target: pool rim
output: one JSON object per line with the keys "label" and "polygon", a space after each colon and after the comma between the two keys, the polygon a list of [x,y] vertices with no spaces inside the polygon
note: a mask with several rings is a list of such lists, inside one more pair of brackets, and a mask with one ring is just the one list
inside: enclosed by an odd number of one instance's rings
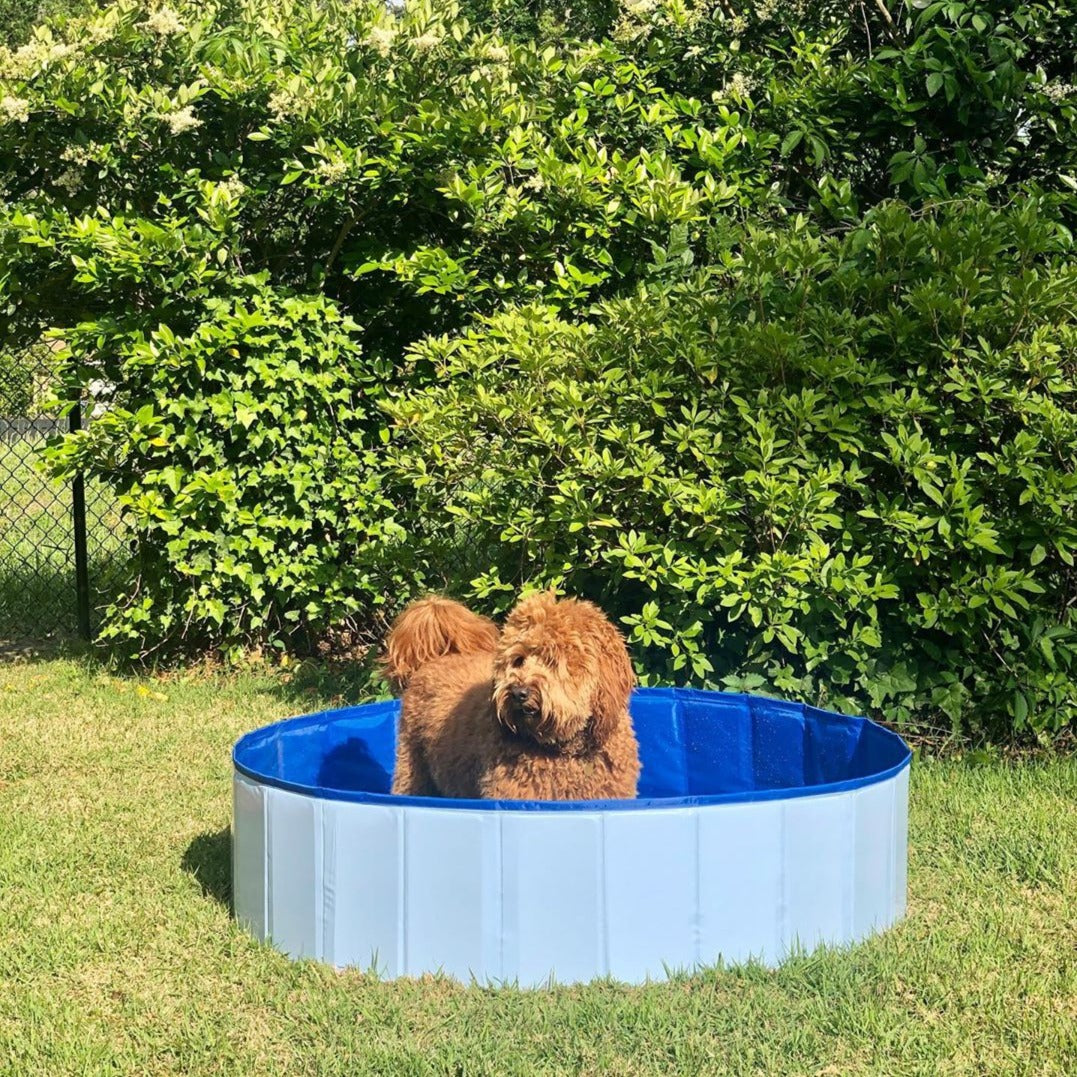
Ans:
{"label": "pool rim", "polygon": [[260,772],[242,762],[239,756],[259,739],[285,729],[301,729],[333,716],[368,708],[384,713],[399,708],[399,700],[384,700],[330,709],[287,718],[250,731],[239,738],[232,748],[232,760],[235,770],[252,781],[317,800],[326,800],[386,807],[432,808],[453,811],[525,811],[545,813],[663,810],[817,797],[847,792],[891,780],[911,764],[913,752],[900,735],[868,717],[842,714],[807,704],[756,694],[656,686],[636,688],[635,694],[651,697],[711,697],[718,695],[731,699],[758,700],[797,712],[801,717],[809,710],[836,719],[861,723],[874,729],[873,735],[899,744],[903,750],[900,760],[884,770],[841,781],[767,789],[687,796],[553,801],[405,796],[361,790],[350,790],[304,784]]}

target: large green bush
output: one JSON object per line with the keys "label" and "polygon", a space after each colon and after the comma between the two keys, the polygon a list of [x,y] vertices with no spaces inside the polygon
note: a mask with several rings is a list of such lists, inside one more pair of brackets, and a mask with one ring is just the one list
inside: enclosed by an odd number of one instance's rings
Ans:
{"label": "large green bush", "polygon": [[[106,615],[106,634],[127,640],[135,653],[166,643],[234,643],[278,636],[282,626],[323,627],[401,596],[405,546],[369,582],[363,574],[378,552],[378,536],[397,532],[408,505],[380,497],[377,477],[351,471],[314,486],[315,500],[281,501],[282,482],[265,482],[269,446],[289,465],[306,438],[319,467],[344,443],[367,452],[385,426],[377,399],[419,373],[398,363],[402,345],[512,301],[540,298],[566,307],[630,287],[665,250],[699,238],[716,212],[769,199],[765,157],[735,111],[707,136],[710,168],[699,169],[698,104],[661,90],[643,68],[613,45],[509,42],[472,27],[450,7],[414,5],[398,18],[379,3],[284,3],[150,8],[127,0],[91,17],[39,29],[30,44],[0,56],[8,80],[0,112],[0,182],[7,207],[0,223],[0,329],[29,335],[50,322],[64,343],[60,391],[67,395],[94,380],[112,387],[109,416],[52,454],[58,474],[80,467],[116,488],[136,543],[127,592]],[[257,371],[322,362],[324,318],[350,317],[349,339],[363,342],[340,367],[331,393],[353,393],[331,413],[342,434],[329,444],[302,378],[262,384]],[[278,303],[314,313],[253,343],[223,312],[245,310],[253,275]],[[258,417],[252,426],[206,402],[243,389]],[[208,483],[225,492],[215,500],[185,494]],[[329,511],[352,523],[325,528]],[[409,588],[425,585],[415,566]],[[335,337],[330,357],[347,350]]]}
{"label": "large green bush", "polygon": [[93,0],[0,0],[0,42],[16,47],[23,43],[34,26],[51,16],[83,10],[90,6]]}
{"label": "large green bush", "polygon": [[[631,0],[620,5],[594,0],[568,7],[539,0],[465,0],[465,9],[513,34],[560,36],[566,31],[612,37],[624,50],[649,66],[660,86],[700,100],[705,116],[714,99],[734,100],[754,132],[774,137],[776,192],[787,205],[849,213],[849,203],[867,206],[892,193],[910,200],[952,195],[975,184],[997,190],[1033,179],[1051,189],[1073,189],[1077,180],[1077,7],[1067,0],[1013,3],[1008,0],[884,0],[852,6],[843,0],[771,0],[750,6],[721,0]],[[848,194],[844,205],[831,181]]]}
{"label": "large green bush", "polygon": [[[325,298],[281,296],[259,278],[238,281],[234,297],[205,299],[196,325],[180,333],[161,323],[143,338],[106,342],[113,354],[108,369],[125,391],[89,428],[57,445],[50,454],[57,472],[93,471],[121,491],[120,505],[139,542],[128,589],[111,612],[103,634],[144,655],[161,641],[201,643],[265,637],[306,647],[330,624],[376,604],[406,569],[407,554],[392,523],[370,420],[370,396],[379,397],[380,367],[362,357],[357,326]],[[69,331],[67,345],[74,355],[101,345],[100,325],[88,322]]]}
{"label": "large green bush", "polygon": [[414,350],[413,362],[436,370],[435,385],[403,395],[391,408],[411,442],[398,456],[433,521],[448,512],[463,522],[477,555],[472,593],[503,606],[525,579],[594,595],[628,625],[642,665],[654,679],[775,691],[932,725],[943,714],[954,729],[1060,731],[1077,713],[1077,467],[1077,267],[1068,233],[1030,204],[1000,212],[972,203],[916,215],[899,205],[880,206],[843,237],[820,238],[804,225],[781,235],[754,229],[721,269],[600,307],[592,325],[566,321],[550,308],[535,307],[498,316],[462,336],[428,341]]}
{"label": "large green bush", "polygon": [[759,687],[876,708],[903,719],[1059,729],[1071,715],[1072,517],[1072,315],[1064,248],[1077,201],[1076,13],[1065,0],[850,5],[777,0],[742,10],[722,0],[589,0],[570,9],[542,0],[409,1],[401,12],[374,0],[236,0],[167,6],[125,0],[83,17],[57,20],[0,57],[0,334],[33,341],[50,325],[61,343],[58,394],[105,386],[108,414],[50,451],[57,474],[81,469],[117,490],[134,538],[128,585],[106,617],[106,632],[133,654],[180,644],[307,643],[344,619],[369,627],[379,611],[432,584],[467,591],[496,608],[525,577],[564,583],[602,598],[630,626],[641,664],[653,676]]}
{"label": "large green bush", "polygon": [[[147,291],[126,238],[124,261],[113,258],[102,220],[144,233],[163,224],[208,229],[219,238],[218,277],[268,270],[277,285],[330,294],[363,324],[368,351],[396,355],[402,342],[463,324],[471,313],[538,297],[568,304],[611,293],[635,279],[675,231],[701,244],[705,223],[718,209],[767,203],[776,148],[770,136],[760,140],[731,100],[701,116],[702,103],[662,89],[648,69],[615,44],[509,42],[469,24],[451,5],[412,4],[397,18],[378,2],[193,5],[155,9],[127,0],[94,17],[39,31],[32,44],[0,57],[8,81],[0,121],[0,182],[7,203],[47,225],[29,230],[16,211],[2,234],[9,319],[26,320],[41,312],[130,313],[175,306],[178,298],[165,279]],[[87,228],[94,229],[94,258],[111,287],[88,280],[79,262]],[[217,212],[204,205],[204,184],[224,184],[235,196]]]}

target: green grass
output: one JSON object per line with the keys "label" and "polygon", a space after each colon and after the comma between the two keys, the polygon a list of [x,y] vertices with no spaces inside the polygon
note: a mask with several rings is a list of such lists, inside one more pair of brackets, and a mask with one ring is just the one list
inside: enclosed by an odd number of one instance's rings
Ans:
{"label": "green grass", "polygon": [[909,917],[900,927],[851,951],[805,955],[776,972],[755,968],[716,970],[640,989],[608,985],[538,992],[466,988],[438,979],[381,984],[366,976],[288,960],[244,935],[229,916],[230,745],[241,732],[275,718],[330,703],[338,686],[329,676],[195,675],[143,681],[117,678],[72,658],[0,666],[0,1073],[13,1075],[124,1074],[586,1074],[937,1075],[1077,1073],[1077,759],[919,763],[912,783]]}

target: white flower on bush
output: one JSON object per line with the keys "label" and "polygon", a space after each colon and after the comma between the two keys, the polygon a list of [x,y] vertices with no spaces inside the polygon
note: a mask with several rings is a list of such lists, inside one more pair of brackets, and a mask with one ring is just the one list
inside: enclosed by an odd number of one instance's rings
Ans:
{"label": "white flower on bush", "polygon": [[82,169],[77,167],[69,167],[58,176],[56,181],[57,185],[67,190],[69,194],[73,195],[82,189],[84,174]]}
{"label": "white flower on bush", "polygon": [[118,18],[117,6],[114,5],[101,13],[98,19],[88,26],[83,28],[82,35],[83,41],[92,44],[99,44],[113,37]]}
{"label": "white flower on bush", "polygon": [[170,8],[165,6],[152,13],[143,25],[150,31],[163,37],[184,32],[185,28],[175,12]]}
{"label": "white flower on bush", "polygon": [[195,116],[193,107],[188,105],[176,111],[166,114],[163,118],[173,134],[177,135],[202,125],[202,121]]}
{"label": "white flower on bush", "polygon": [[1053,103],[1060,103],[1076,93],[1077,93],[1077,85],[1059,82],[1053,82],[1046,85],[1043,92]]}
{"label": "white flower on bush", "polygon": [[38,37],[14,51],[0,45],[0,80],[25,80],[34,77],[50,65],[77,52],[76,46],[65,42],[53,42],[50,37]]}
{"label": "white flower on bush", "polygon": [[317,173],[327,185],[332,185],[346,176],[349,170],[347,162],[340,158],[331,160],[325,159],[319,162],[316,168]]}
{"label": "white flower on bush", "polygon": [[238,200],[248,189],[247,185],[242,181],[238,175],[232,174],[220,185],[230,200]]}
{"label": "white flower on bush", "polygon": [[294,94],[286,87],[275,91],[270,95],[267,105],[269,111],[278,122],[287,117],[292,111],[295,101]]}
{"label": "white flower on bush", "polygon": [[723,88],[725,94],[729,94],[746,98],[755,85],[755,80],[742,72],[735,72],[732,76],[725,84]]}
{"label": "white flower on bush", "polygon": [[41,37],[33,40],[8,55],[4,68],[4,73],[19,78],[31,77],[50,64],[66,58],[77,51],[76,45],[65,42],[57,42]]}
{"label": "white flower on bush", "polygon": [[667,0],[625,0],[621,6],[619,18],[612,31],[612,35],[616,40],[630,41],[645,38],[659,27],[663,21],[661,16],[668,6]]}
{"label": "white flower on bush", "polygon": [[69,144],[62,150],[60,155],[62,160],[78,165],[85,165],[96,159],[101,149],[100,145],[92,142],[84,145],[76,143]]}
{"label": "white flower on bush", "polygon": [[490,44],[485,47],[483,54],[486,59],[496,62],[505,62],[509,57],[509,52],[508,48],[502,45],[496,45]]}
{"label": "white flower on bush", "polygon": [[76,54],[78,50],[76,45],[68,42],[56,42],[50,46],[46,54],[45,59],[46,64],[55,62]]}
{"label": "white flower on bush", "polygon": [[4,122],[14,122],[26,123],[29,118],[29,102],[25,99],[12,96],[4,96],[0,101],[0,118]]}
{"label": "white flower on bush", "polygon": [[382,56],[388,56],[397,32],[389,27],[375,26],[369,32],[366,42]]}
{"label": "white flower on bush", "polygon": [[441,42],[441,37],[435,33],[428,31],[412,39],[412,45],[419,51],[428,51],[436,47]]}

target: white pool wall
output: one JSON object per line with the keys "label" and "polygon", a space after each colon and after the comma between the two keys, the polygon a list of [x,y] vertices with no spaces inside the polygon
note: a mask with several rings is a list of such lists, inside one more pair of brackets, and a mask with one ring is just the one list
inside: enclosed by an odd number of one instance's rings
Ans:
{"label": "white pool wall", "polygon": [[630,983],[665,979],[671,972],[756,959],[772,967],[798,949],[851,944],[898,922],[906,911],[908,764],[895,774],[855,789],[777,799],[634,810],[510,811],[361,803],[308,796],[253,779],[237,770],[234,781],[233,879],[235,912],[240,924],[292,957],[375,970],[383,979],[442,972],[462,981],[532,985],[584,982],[607,976]]}

